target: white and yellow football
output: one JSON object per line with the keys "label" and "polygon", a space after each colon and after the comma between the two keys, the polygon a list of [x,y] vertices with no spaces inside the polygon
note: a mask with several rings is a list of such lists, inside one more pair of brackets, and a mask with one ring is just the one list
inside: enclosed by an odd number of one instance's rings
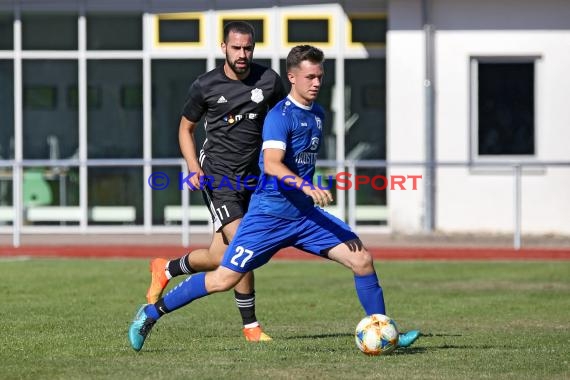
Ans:
{"label": "white and yellow football", "polygon": [[358,324],[355,333],[355,342],[360,351],[367,355],[386,355],[393,351],[397,346],[399,335],[397,328],[394,322],[390,317],[380,314],[374,314],[364,317]]}

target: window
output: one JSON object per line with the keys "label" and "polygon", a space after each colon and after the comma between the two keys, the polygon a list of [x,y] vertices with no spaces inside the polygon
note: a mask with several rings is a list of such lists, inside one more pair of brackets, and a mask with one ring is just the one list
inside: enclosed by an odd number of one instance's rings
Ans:
{"label": "window", "polygon": [[12,15],[4,14],[0,13],[0,50],[13,50],[13,20]]}
{"label": "window", "polygon": [[349,43],[362,43],[368,45],[383,45],[386,43],[387,21],[386,17],[383,15],[350,15],[349,32]]}
{"label": "window", "polygon": [[[0,60],[0,159],[10,159],[14,157],[14,91],[13,86],[14,82],[13,73],[13,61],[9,60]],[[0,194],[0,203],[2,200],[2,194]]]}
{"label": "window", "polygon": [[67,60],[39,59],[37,60],[24,60],[22,65],[23,73],[23,153],[25,159],[61,159],[68,158],[74,155],[78,148],[79,141],[78,134],[78,107],[66,107],[65,93],[69,87],[78,88],[78,63],[74,60]]}
{"label": "window", "polygon": [[[378,160],[386,159],[386,60],[382,58],[371,58],[367,59],[345,59],[345,79],[344,88],[345,110],[345,154],[347,159],[354,160]],[[356,192],[356,200],[357,208],[356,217],[358,225],[386,225],[387,189],[380,189],[384,185],[382,178],[374,182],[376,187],[364,186]],[[371,178],[381,178],[376,176],[386,176],[386,168],[358,168],[356,175],[365,175]]]}
{"label": "window", "polygon": [[173,46],[180,45],[185,46],[189,44],[194,45],[204,44],[203,20],[202,19],[203,15],[190,13],[182,13],[178,14],[167,14],[157,15],[155,19],[156,46]]}
{"label": "window", "polygon": [[87,65],[87,75],[88,87],[100,89],[101,106],[90,110],[87,114],[88,154],[89,158],[142,158],[143,145],[142,140],[143,111],[141,106],[142,94],[142,60],[88,60]]}
{"label": "window", "polygon": [[476,91],[476,97],[473,102],[477,110],[473,113],[476,119],[473,124],[476,129],[476,150],[478,156],[503,155],[535,155],[535,102],[534,98],[535,66],[534,60],[515,61],[511,60],[502,60],[476,59],[474,65],[476,82],[473,87]]}
{"label": "window", "polygon": [[77,15],[69,14],[53,14],[47,13],[37,14],[24,14],[22,17],[22,48],[25,50],[76,50],[78,47],[78,36]]}
{"label": "window", "polygon": [[302,19],[296,19],[292,18],[286,20],[287,30],[287,41],[289,44],[306,43],[328,43],[332,40],[329,29],[330,27],[330,21],[328,18]]}
{"label": "window", "polygon": [[159,42],[199,42],[199,20],[159,20]]}
{"label": "window", "polygon": [[106,14],[91,14],[87,16],[87,49],[92,50],[142,50],[142,16],[137,14],[133,15],[125,14],[126,15]]}
{"label": "window", "polygon": [[345,59],[345,116],[347,120],[346,128],[345,147],[346,157],[352,160],[377,159],[386,159],[386,59],[370,59],[365,60],[359,59]]}
{"label": "window", "polygon": [[[152,60],[152,67],[153,108],[152,117],[152,150],[153,158],[181,158],[178,142],[178,127],[181,114],[190,84],[200,75],[206,71],[206,59],[202,60]],[[204,129],[201,125],[196,131],[196,143],[201,147]]]}

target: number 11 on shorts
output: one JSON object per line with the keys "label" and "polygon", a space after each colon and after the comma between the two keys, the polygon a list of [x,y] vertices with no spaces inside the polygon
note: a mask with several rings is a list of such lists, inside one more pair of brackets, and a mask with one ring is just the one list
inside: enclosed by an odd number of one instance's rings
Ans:
{"label": "number 11 on shorts", "polygon": [[[224,218],[224,216],[220,208],[216,208],[217,212],[221,220],[225,219]],[[227,208],[225,204],[221,207],[225,212],[225,216],[228,217],[229,217],[229,213]]]}
{"label": "number 11 on shorts", "polygon": [[[248,249],[243,248],[242,246],[237,246],[235,252],[236,250],[236,253],[232,258],[230,261],[233,265],[243,268],[247,262],[253,255],[254,252]],[[244,256],[241,260],[241,264],[237,261],[243,256]]]}

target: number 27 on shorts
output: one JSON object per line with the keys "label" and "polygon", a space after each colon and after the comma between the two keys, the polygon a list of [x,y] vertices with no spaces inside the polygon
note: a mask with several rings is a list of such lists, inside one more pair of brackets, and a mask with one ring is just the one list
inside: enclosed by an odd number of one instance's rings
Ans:
{"label": "number 27 on shorts", "polygon": [[243,268],[247,262],[252,257],[254,252],[248,249],[243,248],[242,246],[238,246],[235,251],[237,251],[236,252],[233,256],[230,261],[233,265]]}

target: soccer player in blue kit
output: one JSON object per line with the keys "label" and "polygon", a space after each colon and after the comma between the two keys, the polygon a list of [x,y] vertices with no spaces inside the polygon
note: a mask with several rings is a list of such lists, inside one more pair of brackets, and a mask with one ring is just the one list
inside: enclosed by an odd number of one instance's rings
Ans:
{"label": "soccer player in blue kit", "polygon": [[[262,175],[250,203],[249,208],[223,258],[220,266],[212,272],[195,274],[177,286],[156,303],[140,307],[129,329],[129,339],[133,349],[139,351],[156,321],[164,315],[207,295],[232,289],[246,273],[266,264],[280,249],[291,246],[312,254],[335,261],[352,270],[357,295],[366,314],[386,314],[383,295],[373,264],[373,259],[360,240],[347,224],[322,209],[333,201],[331,191],[312,184],[316,161],[322,137],[323,110],[315,101],[320,89],[324,75],[323,66],[324,56],[321,50],[309,45],[300,45],[291,49],[286,61],[287,75],[292,87],[288,96],[277,104],[268,114],[264,122],[262,151],[259,162]],[[400,334],[398,347],[408,347],[421,335],[417,329]]]}

